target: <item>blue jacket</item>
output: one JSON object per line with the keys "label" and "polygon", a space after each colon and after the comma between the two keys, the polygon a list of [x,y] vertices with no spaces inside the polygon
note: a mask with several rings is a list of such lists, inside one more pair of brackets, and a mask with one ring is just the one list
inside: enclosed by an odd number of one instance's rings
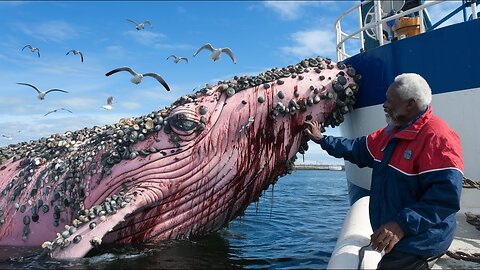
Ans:
{"label": "blue jacket", "polygon": [[370,202],[369,209],[371,226],[374,231],[384,224],[390,221],[396,221],[404,231],[405,235],[395,247],[396,250],[407,253],[429,256],[437,255],[447,251],[454,237],[456,223],[455,214],[460,208],[460,199],[463,175],[463,164],[460,138],[443,120],[433,114],[431,106],[418,119],[404,129],[398,130],[389,126],[374,132],[370,135],[354,139],[348,139],[339,137],[325,136],[320,142],[321,147],[333,156],[347,160],[361,167],[373,167],[370,194]]}

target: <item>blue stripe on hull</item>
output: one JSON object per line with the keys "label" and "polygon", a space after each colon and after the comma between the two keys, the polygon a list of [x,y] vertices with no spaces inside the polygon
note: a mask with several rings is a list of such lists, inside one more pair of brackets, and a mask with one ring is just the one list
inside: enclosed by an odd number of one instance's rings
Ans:
{"label": "blue stripe on hull", "polygon": [[398,74],[412,72],[422,75],[430,84],[433,94],[437,94],[480,87],[480,68],[476,65],[480,64],[480,19],[449,26],[397,41],[356,55],[345,60],[345,64],[352,64],[361,75],[360,89],[355,108],[359,108],[384,103],[386,89]]}

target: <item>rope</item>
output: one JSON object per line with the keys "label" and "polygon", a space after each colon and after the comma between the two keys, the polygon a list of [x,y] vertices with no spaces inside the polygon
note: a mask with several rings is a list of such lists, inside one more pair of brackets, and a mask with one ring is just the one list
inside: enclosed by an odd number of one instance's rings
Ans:
{"label": "rope", "polygon": [[477,230],[480,230],[480,215],[476,215],[470,212],[465,212],[466,220],[466,222],[476,227]]}
{"label": "rope", "polygon": [[474,253],[472,254],[460,251],[453,252],[449,251],[447,251],[446,254],[451,257],[458,260],[470,261],[473,262],[480,263],[480,253]]}
{"label": "rope", "polygon": [[[458,251],[453,252],[451,251],[447,251],[446,254],[451,257],[458,260],[470,261],[473,262],[480,263],[480,253],[475,253],[471,254],[466,252]],[[472,213],[468,212],[465,212],[466,220],[466,222],[476,227],[477,230],[480,230],[480,215],[476,215]]]}
{"label": "rope", "polygon": [[470,179],[464,177],[463,179],[463,183],[462,184],[463,188],[475,188],[480,189],[480,182],[476,181],[474,181]]}
{"label": "rope", "polygon": [[369,248],[371,246],[372,242],[370,241],[368,245],[362,246],[359,250],[359,259],[357,269],[362,269],[361,267],[364,257],[365,253],[365,249]]}

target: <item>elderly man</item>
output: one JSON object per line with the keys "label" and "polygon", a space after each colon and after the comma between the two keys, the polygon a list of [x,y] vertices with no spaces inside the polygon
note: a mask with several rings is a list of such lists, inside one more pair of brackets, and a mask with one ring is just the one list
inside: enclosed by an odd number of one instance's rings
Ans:
{"label": "elderly man", "polygon": [[430,86],[419,74],[408,73],[397,76],[386,92],[386,100],[383,105],[386,114],[387,126],[368,135],[354,139],[326,136],[321,133],[321,124],[317,122],[306,122],[305,134],[318,144],[332,156],[345,159],[361,167],[373,167],[371,184],[369,210],[371,226],[374,232],[371,236],[372,247],[378,251],[386,250],[378,265],[378,269],[429,269],[429,263],[445,253],[453,240],[456,226],[455,214],[459,210],[463,173],[463,164],[460,138],[442,119],[433,114],[430,103],[432,98]]}

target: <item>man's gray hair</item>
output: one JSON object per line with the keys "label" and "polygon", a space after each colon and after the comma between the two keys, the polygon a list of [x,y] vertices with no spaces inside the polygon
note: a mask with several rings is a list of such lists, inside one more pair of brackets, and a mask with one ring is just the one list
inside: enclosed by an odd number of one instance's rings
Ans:
{"label": "man's gray hair", "polygon": [[431,103],[432,97],[431,89],[427,82],[423,77],[418,74],[414,73],[404,73],[395,77],[394,83],[396,84],[396,88],[397,92],[403,99],[407,100],[413,98],[418,105],[420,109],[424,109],[428,105]]}

